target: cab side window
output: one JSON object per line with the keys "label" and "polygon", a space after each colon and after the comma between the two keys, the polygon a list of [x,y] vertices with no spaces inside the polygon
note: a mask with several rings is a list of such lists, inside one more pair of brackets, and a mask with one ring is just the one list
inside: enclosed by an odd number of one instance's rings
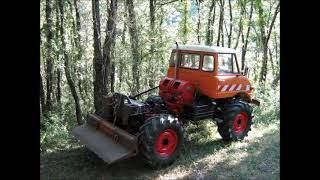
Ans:
{"label": "cab side window", "polygon": [[204,55],[203,60],[202,70],[205,71],[214,71],[214,57],[211,55]]}
{"label": "cab side window", "polygon": [[176,52],[172,52],[170,58],[169,66],[171,67],[175,67],[176,57],[177,52],[176,54]]}
{"label": "cab side window", "polygon": [[238,68],[236,64],[236,60],[234,56],[234,54],[218,54],[219,67],[218,72],[225,73],[239,73]]}
{"label": "cab side window", "polygon": [[180,67],[195,69],[199,69],[200,55],[198,54],[190,54],[182,53],[181,56]]}

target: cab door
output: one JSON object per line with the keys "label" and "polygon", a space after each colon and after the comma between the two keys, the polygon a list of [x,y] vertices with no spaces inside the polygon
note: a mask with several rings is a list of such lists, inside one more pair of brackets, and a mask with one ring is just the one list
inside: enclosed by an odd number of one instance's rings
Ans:
{"label": "cab door", "polygon": [[243,90],[246,89],[249,82],[246,78],[241,75],[239,70],[239,66],[237,62],[236,55],[232,53],[217,53],[217,60],[218,58],[217,67],[218,65],[217,74],[217,80],[218,82],[217,87],[217,91],[215,97],[218,98],[223,98],[232,97],[234,96]]}
{"label": "cab door", "polygon": [[201,85],[200,83],[200,88],[199,88],[202,93],[212,98],[214,98],[216,88],[218,83],[216,78],[214,78],[215,66],[215,62],[214,53],[209,53],[207,52],[202,54],[201,65],[200,69],[199,70],[200,74],[200,78],[199,78]]}

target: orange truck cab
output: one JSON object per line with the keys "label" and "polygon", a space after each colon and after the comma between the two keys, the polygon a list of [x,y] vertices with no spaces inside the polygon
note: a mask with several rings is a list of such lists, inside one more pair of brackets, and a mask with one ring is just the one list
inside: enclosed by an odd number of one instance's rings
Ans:
{"label": "orange truck cab", "polygon": [[[247,78],[240,70],[235,50],[230,48],[198,45],[181,45],[177,48],[173,48],[171,55],[169,68],[165,79],[176,79],[188,81],[194,84],[197,90],[209,97],[216,99],[233,97],[237,95],[242,94],[251,100],[251,94],[254,89]],[[176,78],[175,73],[176,61],[177,65]]]}

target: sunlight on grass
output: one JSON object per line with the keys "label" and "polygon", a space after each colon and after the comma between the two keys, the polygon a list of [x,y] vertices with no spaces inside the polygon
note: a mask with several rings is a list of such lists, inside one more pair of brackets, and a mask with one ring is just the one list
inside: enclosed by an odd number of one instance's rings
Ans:
{"label": "sunlight on grass", "polygon": [[[231,171],[241,171],[243,175],[244,173],[251,172],[245,167],[241,167],[234,169],[239,163],[245,160],[250,161],[251,157],[258,157],[264,150],[270,146],[273,146],[272,143],[279,143],[279,123],[276,124],[253,126],[251,131],[246,139],[241,142],[233,142],[220,150],[216,150],[199,159],[193,160],[188,159],[186,163],[185,157],[191,156],[195,156],[195,153],[200,153],[189,147],[185,147],[193,150],[188,152],[192,155],[184,155],[181,160],[173,165],[174,168],[170,168],[170,170],[157,176],[156,179],[167,179],[171,177],[180,178],[186,177],[193,176],[200,178],[209,173],[211,177],[222,173],[213,170],[222,164],[225,169],[229,169],[230,173],[226,172],[222,174],[231,174],[230,176],[233,177]],[[199,130],[195,133],[188,136],[188,140],[192,140],[195,138],[201,138],[197,143],[201,144],[205,142],[212,141],[220,137],[216,130],[216,126],[211,122],[205,122],[202,124],[198,125]],[[186,129],[192,129],[194,125],[192,125]],[[203,152],[207,149],[203,147]],[[263,163],[263,158],[259,163]],[[217,168],[220,169],[221,167]]]}

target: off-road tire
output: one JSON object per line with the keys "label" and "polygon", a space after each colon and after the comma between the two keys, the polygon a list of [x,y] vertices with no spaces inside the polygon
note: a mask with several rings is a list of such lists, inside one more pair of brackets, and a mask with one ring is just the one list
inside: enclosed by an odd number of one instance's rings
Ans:
{"label": "off-road tire", "polygon": [[[223,121],[218,123],[217,122],[218,127],[218,131],[222,138],[226,141],[238,140],[242,140],[247,136],[249,131],[251,130],[252,120],[252,107],[246,102],[242,100],[237,99],[233,101],[224,105],[224,109],[222,113],[222,117]],[[235,128],[235,120],[240,121],[236,118],[239,118],[239,116],[243,118],[244,119],[246,119],[242,117],[247,117],[246,123],[243,123],[244,127],[240,128],[240,130]],[[241,119],[239,127],[240,126],[242,125]]]}
{"label": "off-road tire", "polygon": [[[139,137],[139,153],[143,160],[152,168],[158,168],[165,167],[173,163],[179,156],[181,152],[184,147],[184,130],[182,124],[177,119],[170,115],[164,114],[159,114],[161,115],[154,116],[146,120],[146,123],[142,126],[140,128],[141,135]],[[161,134],[165,134],[169,132],[175,135],[177,141],[172,141],[176,144],[174,149],[169,155],[165,156],[161,155],[158,151],[158,146],[157,144],[160,138]],[[167,140],[168,145],[171,145],[171,140]]]}

